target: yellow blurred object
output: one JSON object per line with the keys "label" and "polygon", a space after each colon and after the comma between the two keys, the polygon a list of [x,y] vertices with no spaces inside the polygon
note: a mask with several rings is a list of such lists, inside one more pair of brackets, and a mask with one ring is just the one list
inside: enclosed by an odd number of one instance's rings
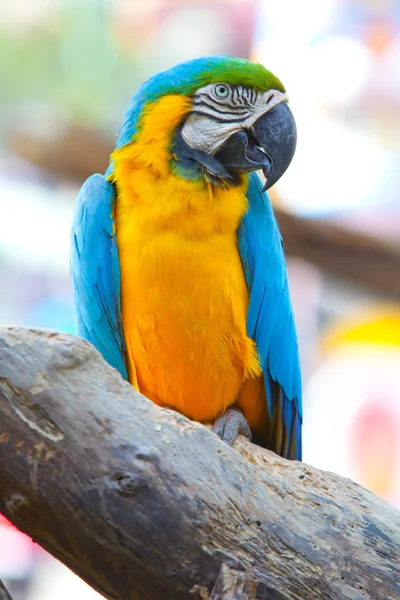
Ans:
{"label": "yellow blurred object", "polygon": [[329,353],[340,345],[349,344],[356,344],[400,347],[400,308],[395,305],[386,305],[363,311],[363,313],[344,321],[337,322],[321,337],[321,349],[323,353]]}
{"label": "yellow blurred object", "polygon": [[[400,307],[395,304],[379,304],[363,305],[357,313],[352,312],[349,317],[337,319],[320,338],[321,364],[310,380],[305,391],[305,414],[304,457],[319,467],[334,471],[351,478],[396,506],[400,506],[400,369]],[[328,429],[320,425],[329,423]]]}

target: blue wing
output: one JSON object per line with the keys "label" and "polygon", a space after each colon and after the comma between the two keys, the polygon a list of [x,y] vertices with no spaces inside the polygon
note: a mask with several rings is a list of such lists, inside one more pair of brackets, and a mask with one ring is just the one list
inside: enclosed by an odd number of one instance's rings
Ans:
{"label": "blue wing", "polygon": [[77,317],[77,334],[89,341],[102,353],[105,360],[120,372],[126,380],[127,374],[124,358],[125,350],[120,307],[120,272],[117,247],[114,229],[113,209],[115,197],[114,188],[102,175],[97,174],[90,177],[83,185],[78,196],[71,235],[71,271]]}
{"label": "blue wing", "polygon": [[268,430],[265,445],[283,457],[301,460],[301,427],[302,417],[301,394],[301,378],[297,340],[281,235],[267,194],[262,192],[262,184],[257,174],[251,173],[247,195],[249,202],[249,207],[238,231],[238,244],[250,294],[250,298],[247,321],[248,334],[256,343],[263,369],[269,417]]}

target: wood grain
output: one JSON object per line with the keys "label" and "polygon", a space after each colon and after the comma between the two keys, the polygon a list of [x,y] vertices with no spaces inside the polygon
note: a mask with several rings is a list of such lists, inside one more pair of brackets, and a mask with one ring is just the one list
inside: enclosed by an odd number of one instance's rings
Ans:
{"label": "wood grain", "polygon": [[0,580],[0,600],[12,600],[12,599],[5,586],[1,579]]}
{"label": "wood grain", "polygon": [[400,515],[395,509],[351,481],[297,462],[289,462],[240,438],[231,449],[205,427],[169,410],[160,409],[132,389],[87,342],[66,334],[19,328],[0,329],[0,512],[110,600],[178,600],[202,598],[195,585],[212,592],[224,564],[231,569],[253,574],[257,587],[257,598],[272,600],[395,600],[400,598]]}

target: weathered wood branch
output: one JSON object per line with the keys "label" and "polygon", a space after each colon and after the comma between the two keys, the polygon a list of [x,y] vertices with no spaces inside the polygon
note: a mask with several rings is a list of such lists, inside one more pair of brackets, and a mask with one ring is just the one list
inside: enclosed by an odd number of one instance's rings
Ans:
{"label": "weathered wood branch", "polygon": [[6,588],[1,579],[0,580],[0,600],[12,600],[12,599]]}
{"label": "weathered wood branch", "polygon": [[169,410],[160,409],[136,392],[109,367],[90,344],[66,334],[18,328],[0,329],[0,512],[109,599],[130,600],[181,600],[203,596],[194,587],[212,589],[224,563],[234,570],[249,573],[257,582],[258,599],[393,600],[400,597],[400,515],[395,509],[351,481],[300,463],[288,462],[240,438],[232,449],[220,441],[209,429]]}
{"label": "weathered wood branch", "polygon": [[256,582],[252,573],[235,570],[223,564],[213,589],[210,595],[207,589],[202,586],[194,586],[191,591],[196,594],[202,600],[254,600],[256,592]]}
{"label": "weathered wood branch", "polygon": [[[351,283],[361,285],[378,294],[385,294],[395,299],[400,298],[400,281],[398,275],[400,271],[400,246],[386,243],[375,237],[352,231],[323,219],[317,220],[299,217],[276,206],[274,210],[282,232],[287,255],[302,258],[326,272]],[[107,139],[94,131],[71,126],[59,138],[46,140],[26,134],[13,134],[12,144],[16,152],[57,176],[75,180],[81,183],[94,172],[104,172],[108,164],[109,156],[113,150],[114,140]]]}

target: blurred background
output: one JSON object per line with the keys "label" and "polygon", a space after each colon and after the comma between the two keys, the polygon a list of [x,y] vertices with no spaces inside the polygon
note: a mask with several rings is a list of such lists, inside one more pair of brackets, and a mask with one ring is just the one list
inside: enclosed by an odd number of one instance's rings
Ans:
{"label": "blurred background", "polygon": [[[298,125],[298,150],[290,169],[271,194],[285,242],[304,376],[304,462],[348,476],[400,508],[400,9],[400,0],[145,0],[2,0],[0,15],[0,279],[0,325],[40,326],[75,332],[69,265],[69,233],[75,198],[82,181],[93,172],[104,172],[124,113],[135,90],[146,77],[179,61],[203,55],[226,54],[258,60],[279,76],[285,84]],[[17,600],[61,600],[74,596],[82,600],[100,597],[0,516],[0,574]]]}

